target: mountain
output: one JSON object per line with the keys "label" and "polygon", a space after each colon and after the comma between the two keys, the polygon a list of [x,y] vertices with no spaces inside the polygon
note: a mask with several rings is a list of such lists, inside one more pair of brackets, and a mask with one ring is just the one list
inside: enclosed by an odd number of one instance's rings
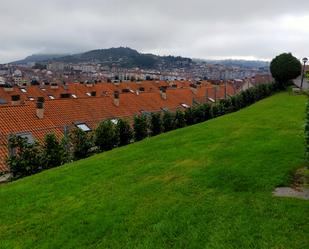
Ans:
{"label": "mountain", "polygon": [[169,56],[159,56],[151,54],[146,54],[140,53],[136,50],[126,47],[121,47],[117,48],[102,49],[94,50],[83,53],[71,55],[54,59],[52,61],[71,63],[90,63],[88,62],[100,63],[104,65],[109,66],[115,65],[126,68],[138,67],[143,68],[150,68],[175,67],[183,66],[184,67],[189,66],[192,62],[192,60],[188,58]]}
{"label": "mountain", "polygon": [[17,61],[13,62],[10,63],[13,64],[18,65],[25,64],[23,65],[28,64],[42,62],[49,61],[57,58],[66,56],[66,54],[33,54],[35,55],[31,55],[22,60]]}
{"label": "mountain", "polygon": [[79,63],[99,63],[103,65],[110,66],[114,65],[125,68],[133,68],[135,67],[152,69],[169,68],[189,67],[193,63],[191,59],[187,58],[171,56],[159,56],[152,54],[148,54],[140,53],[133,49],[126,47],[118,47],[120,48],[99,49],[77,54],[69,55],[34,55],[30,56],[25,59],[20,61],[14,62],[11,64],[25,64],[37,62],[45,62],[43,63],[52,62]]}
{"label": "mountain", "polygon": [[228,67],[232,67],[251,68],[263,68],[267,67],[268,68],[270,63],[268,61],[252,60],[232,60],[234,59],[218,60],[198,59],[194,59],[195,62],[203,62],[209,64],[218,64],[223,65]]}

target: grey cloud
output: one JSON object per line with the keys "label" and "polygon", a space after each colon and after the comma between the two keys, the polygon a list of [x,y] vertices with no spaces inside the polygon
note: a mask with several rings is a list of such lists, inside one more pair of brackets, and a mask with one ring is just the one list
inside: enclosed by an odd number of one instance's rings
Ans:
{"label": "grey cloud", "polygon": [[305,55],[309,56],[308,46],[309,40],[309,1],[305,0],[293,1],[288,0],[248,1],[243,0],[225,1],[193,0],[189,1],[179,0],[159,0],[155,1],[135,0],[87,0],[55,0],[51,1],[29,0],[0,1],[0,62],[6,62],[23,57],[31,53],[48,52],[78,52],[91,49],[122,46],[129,46],[145,52],[151,52],[159,54],[171,54],[202,58],[220,58],[224,57],[243,58],[255,58],[268,59],[281,52],[290,51],[300,57]]}

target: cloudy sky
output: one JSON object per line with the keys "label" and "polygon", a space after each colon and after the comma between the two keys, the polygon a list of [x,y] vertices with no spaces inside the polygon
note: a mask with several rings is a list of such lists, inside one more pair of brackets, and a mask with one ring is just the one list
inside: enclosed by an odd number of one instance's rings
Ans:
{"label": "cloudy sky", "polygon": [[291,52],[299,58],[309,55],[309,0],[216,0],[154,0],[150,1],[142,0],[0,0],[0,64],[22,58],[33,53],[74,53],[93,49],[123,46],[128,46],[143,52],[149,52],[162,55],[179,55],[197,58],[219,58],[269,59],[280,52]]}

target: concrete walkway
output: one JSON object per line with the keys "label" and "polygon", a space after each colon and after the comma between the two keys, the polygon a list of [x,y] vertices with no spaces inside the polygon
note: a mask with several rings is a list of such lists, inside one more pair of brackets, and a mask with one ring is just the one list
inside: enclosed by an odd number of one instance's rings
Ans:
{"label": "concrete walkway", "polygon": [[[307,80],[305,79],[304,78],[303,85],[303,90],[308,90],[309,88],[309,84]],[[298,78],[294,80],[294,84],[300,88],[301,84],[301,77],[298,77]]]}
{"label": "concrete walkway", "polygon": [[309,200],[309,189],[305,189],[301,191],[297,191],[289,187],[283,187],[279,188],[276,188],[274,192],[273,191],[274,196],[281,197],[299,198],[300,199]]}

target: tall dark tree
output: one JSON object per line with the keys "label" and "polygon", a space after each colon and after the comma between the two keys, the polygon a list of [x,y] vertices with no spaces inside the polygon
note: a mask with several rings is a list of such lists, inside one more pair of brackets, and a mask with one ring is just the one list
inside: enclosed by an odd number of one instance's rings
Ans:
{"label": "tall dark tree", "polygon": [[119,139],[119,146],[123,146],[129,144],[130,144],[131,140],[133,137],[133,132],[129,123],[125,120],[119,119],[117,124],[116,126],[118,131]]}
{"label": "tall dark tree", "polygon": [[78,128],[75,128],[70,134],[70,140],[72,148],[73,156],[74,160],[77,160],[81,159],[86,158],[91,155],[91,149],[93,146],[93,140],[92,135]]}
{"label": "tall dark tree", "polygon": [[94,141],[95,145],[99,148],[100,151],[107,151],[112,149],[118,145],[119,138],[118,136],[118,132],[116,127],[115,124],[113,124],[111,120],[105,120],[107,121],[102,121],[98,126],[95,131],[95,135]]}
{"label": "tall dark tree", "polygon": [[148,128],[147,117],[144,115],[140,115],[142,116],[135,116],[134,119],[134,135],[135,141],[139,141],[147,137],[148,135]]}
{"label": "tall dark tree", "polygon": [[155,136],[161,133],[162,131],[162,127],[161,114],[159,113],[152,113],[150,119],[150,128],[151,136]]}
{"label": "tall dark tree", "polygon": [[185,115],[184,112],[183,112],[179,110],[178,109],[175,115],[174,122],[174,126],[176,129],[185,127],[186,125]]}
{"label": "tall dark tree", "polygon": [[66,153],[65,149],[62,144],[58,140],[55,134],[51,133],[46,135],[44,141],[42,148],[42,166],[44,169],[48,169],[59,166],[65,163],[66,161]]}
{"label": "tall dark tree", "polygon": [[284,53],[279,55],[273,59],[270,65],[270,70],[272,74],[273,77],[279,85],[283,88],[286,86],[288,81],[297,78],[300,74],[301,76],[301,71],[302,67],[300,61],[290,53]]}
{"label": "tall dark tree", "polygon": [[165,111],[167,112],[164,112],[162,120],[163,126],[163,128],[164,132],[168,132],[174,129],[174,116],[171,112]]}

